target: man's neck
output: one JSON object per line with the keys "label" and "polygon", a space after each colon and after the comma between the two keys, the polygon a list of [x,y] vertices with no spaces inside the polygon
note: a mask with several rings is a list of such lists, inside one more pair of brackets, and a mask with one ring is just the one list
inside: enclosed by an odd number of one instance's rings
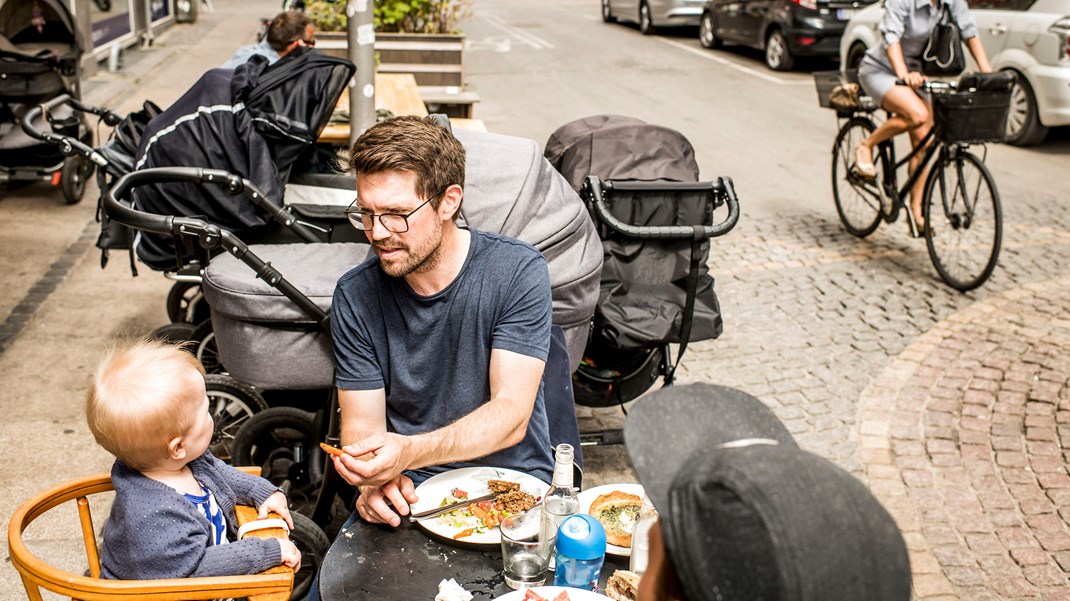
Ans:
{"label": "man's neck", "polygon": [[444,225],[442,242],[439,248],[440,255],[437,265],[429,271],[423,272],[414,272],[405,276],[406,281],[416,294],[423,296],[431,296],[440,292],[450,285],[456,278],[463,267],[468,254],[471,242],[471,234],[469,230],[458,228],[454,223],[450,222]]}

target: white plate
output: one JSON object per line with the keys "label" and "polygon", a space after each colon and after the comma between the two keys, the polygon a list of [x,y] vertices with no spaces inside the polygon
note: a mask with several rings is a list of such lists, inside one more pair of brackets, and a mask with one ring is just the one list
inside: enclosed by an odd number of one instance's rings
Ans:
{"label": "white plate", "polygon": [[[520,472],[503,468],[493,468],[473,467],[453,470],[432,476],[414,489],[419,499],[410,509],[414,513],[434,509],[441,506],[442,500],[450,495],[452,489],[459,488],[467,492],[470,499],[491,493],[486,483],[489,479],[499,479],[520,483],[522,491],[532,495],[538,499],[544,495],[549,486],[533,476]],[[463,530],[450,525],[444,518],[435,517],[417,522],[419,526],[430,532],[445,538],[451,538]],[[465,543],[494,545],[501,544],[500,533],[496,527],[458,540]]]}
{"label": "white plate", "polygon": [[[581,491],[578,495],[580,503],[580,512],[589,514],[591,505],[597,497],[615,491],[619,491],[639,496],[641,499],[644,495],[644,490],[641,484],[633,483],[621,483],[604,485]],[[607,544],[607,553],[622,556],[630,556],[631,552],[630,547],[623,547],[611,544]]]}
{"label": "white plate", "polygon": [[548,601],[553,601],[560,592],[567,591],[569,596],[570,601],[603,601],[611,598],[604,595],[583,589],[567,587],[547,586],[542,586],[513,591],[498,597],[492,601],[524,601],[527,589],[535,592]]}

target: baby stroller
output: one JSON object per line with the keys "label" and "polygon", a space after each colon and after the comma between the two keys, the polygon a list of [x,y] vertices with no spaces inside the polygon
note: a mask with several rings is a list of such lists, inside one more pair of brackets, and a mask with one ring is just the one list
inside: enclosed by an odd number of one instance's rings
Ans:
{"label": "baby stroller", "polygon": [[[78,99],[80,92],[80,62],[85,47],[66,4],[60,0],[38,0],[34,2],[10,1],[0,5],[0,186],[16,182],[48,181],[61,188],[66,204],[79,203],[84,195],[86,180],[91,176],[92,164],[82,156],[75,154],[65,155],[54,145],[31,137],[19,127],[19,121],[33,105],[66,93]],[[67,106],[48,114],[53,130],[92,146],[92,133],[81,114]]]}
{"label": "baby stroller", "polygon": [[[592,334],[574,378],[576,403],[593,407],[619,406],[640,396],[660,378],[669,386],[689,342],[718,338],[723,322],[708,265],[711,238],[727,234],[739,220],[739,205],[730,177],[721,177],[711,182],[698,182],[699,171],[691,144],[680,132],[624,116],[595,116],[567,123],[553,133],[546,145],[545,156],[581,194],[597,224],[605,256]],[[616,430],[585,434],[587,439],[602,443],[622,442]],[[714,226],[715,213],[727,204],[724,217]],[[668,345],[680,345],[674,362]]]}

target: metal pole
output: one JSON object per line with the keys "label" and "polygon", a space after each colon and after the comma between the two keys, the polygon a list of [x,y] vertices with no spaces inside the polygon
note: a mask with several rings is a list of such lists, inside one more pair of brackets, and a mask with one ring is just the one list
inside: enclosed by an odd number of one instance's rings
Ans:
{"label": "metal pole", "polygon": [[357,67],[355,76],[350,83],[350,146],[359,135],[375,123],[374,52],[375,35],[373,14],[374,8],[374,0],[348,0],[347,9],[347,32],[349,58]]}

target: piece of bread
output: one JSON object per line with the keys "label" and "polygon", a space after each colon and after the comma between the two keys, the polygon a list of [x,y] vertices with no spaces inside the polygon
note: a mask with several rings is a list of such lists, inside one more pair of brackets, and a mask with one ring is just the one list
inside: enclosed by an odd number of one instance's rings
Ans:
{"label": "piece of bread", "polygon": [[632,531],[640,509],[642,505],[642,497],[620,491],[613,491],[595,498],[590,507],[589,513],[597,519],[606,529],[607,543],[623,547],[631,547]]}
{"label": "piece of bread", "polygon": [[637,597],[639,580],[639,576],[633,572],[625,570],[616,570],[607,582],[605,594],[616,601],[635,601]]}

